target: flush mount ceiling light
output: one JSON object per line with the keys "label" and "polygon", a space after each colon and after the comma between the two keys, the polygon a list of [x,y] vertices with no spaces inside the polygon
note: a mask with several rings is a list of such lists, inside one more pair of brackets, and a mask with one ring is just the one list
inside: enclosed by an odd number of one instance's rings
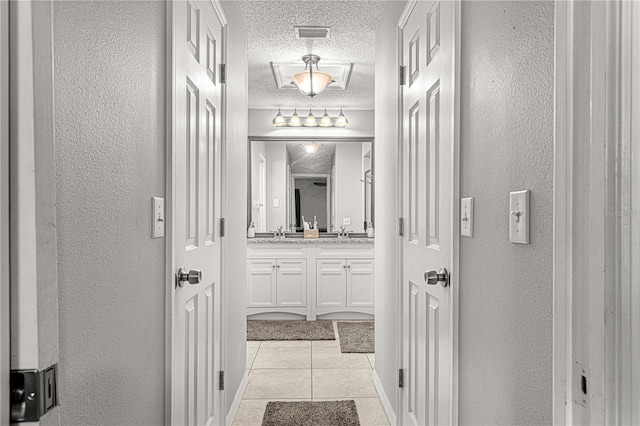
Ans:
{"label": "flush mount ceiling light", "polygon": [[318,122],[311,109],[309,109],[309,113],[303,122],[297,113],[297,109],[295,109],[293,115],[289,117],[283,116],[279,108],[277,114],[272,121],[274,127],[318,127],[329,128],[336,127],[343,128],[348,126],[348,120],[340,109],[340,114],[336,117],[329,116],[325,108],[324,113],[318,124]]}
{"label": "flush mount ceiling light", "polygon": [[[311,97],[321,94],[327,87],[330,84],[334,81],[332,76],[330,74],[320,71],[318,67],[318,63],[321,58],[317,55],[309,54],[302,57],[302,60],[306,63],[305,70],[294,74],[291,79],[293,84],[297,87],[300,92]],[[316,71],[313,71],[314,64],[316,67]]]}
{"label": "flush mount ceiling light", "polygon": [[303,143],[299,145],[304,149],[304,151],[308,154],[315,154],[319,149],[321,145],[322,144],[317,143],[313,143],[309,142],[311,143]]}

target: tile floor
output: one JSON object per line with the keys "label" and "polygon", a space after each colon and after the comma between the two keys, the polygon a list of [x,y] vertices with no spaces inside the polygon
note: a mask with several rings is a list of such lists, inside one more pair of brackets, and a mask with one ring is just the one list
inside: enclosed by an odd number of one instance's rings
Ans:
{"label": "tile floor", "polygon": [[352,399],[356,402],[361,426],[390,425],[372,382],[372,370],[375,359],[374,354],[341,354],[335,320],[333,321],[336,341],[267,341],[263,342],[251,341],[247,342],[247,370],[249,370],[249,382],[232,424],[239,426],[260,426],[266,405],[270,401],[309,400],[329,400]]}

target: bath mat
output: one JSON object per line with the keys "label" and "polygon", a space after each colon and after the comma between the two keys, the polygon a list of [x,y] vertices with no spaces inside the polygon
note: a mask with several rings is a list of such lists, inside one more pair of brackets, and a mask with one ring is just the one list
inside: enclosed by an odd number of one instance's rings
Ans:
{"label": "bath mat", "polygon": [[365,322],[338,322],[337,327],[339,336],[341,351],[343,353],[374,353],[374,344],[375,340],[374,325],[374,321],[367,321]]}
{"label": "bath mat", "polygon": [[344,400],[342,401],[321,401],[269,402],[266,407],[263,419],[262,426],[360,426],[356,405],[354,400]]}
{"label": "bath mat", "polygon": [[296,320],[247,320],[247,340],[252,341],[285,340],[335,340],[335,336],[332,322],[320,320],[316,321]]}

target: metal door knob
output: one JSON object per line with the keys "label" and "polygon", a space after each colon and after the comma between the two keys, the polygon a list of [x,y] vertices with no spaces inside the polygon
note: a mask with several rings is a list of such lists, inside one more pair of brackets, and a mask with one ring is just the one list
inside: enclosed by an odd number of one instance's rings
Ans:
{"label": "metal door knob", "polygon": [[449,284],[449,274],[446,268],[442,268],[437,272],[434,270],[429,270],[424,273],[424,279],[427,284],[431,285],[435,285],[440,282],[443,287],[447,287]]}
{"label": "metal door knob", "polygon": [[192,285],[199,284],[202,278],[202,271],[195,269],[187,271],[183,266],[176,275],[176,280],[177,286],[182,287],[185,281]]}

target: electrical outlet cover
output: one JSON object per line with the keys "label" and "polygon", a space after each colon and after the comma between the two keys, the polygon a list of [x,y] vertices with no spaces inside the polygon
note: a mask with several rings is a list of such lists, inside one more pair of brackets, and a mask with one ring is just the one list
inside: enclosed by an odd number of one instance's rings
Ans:
{"label": "electrical outlet cover", "polygon": [[343,225],[351,225],[351,219],[349,218],[343,218]]}

